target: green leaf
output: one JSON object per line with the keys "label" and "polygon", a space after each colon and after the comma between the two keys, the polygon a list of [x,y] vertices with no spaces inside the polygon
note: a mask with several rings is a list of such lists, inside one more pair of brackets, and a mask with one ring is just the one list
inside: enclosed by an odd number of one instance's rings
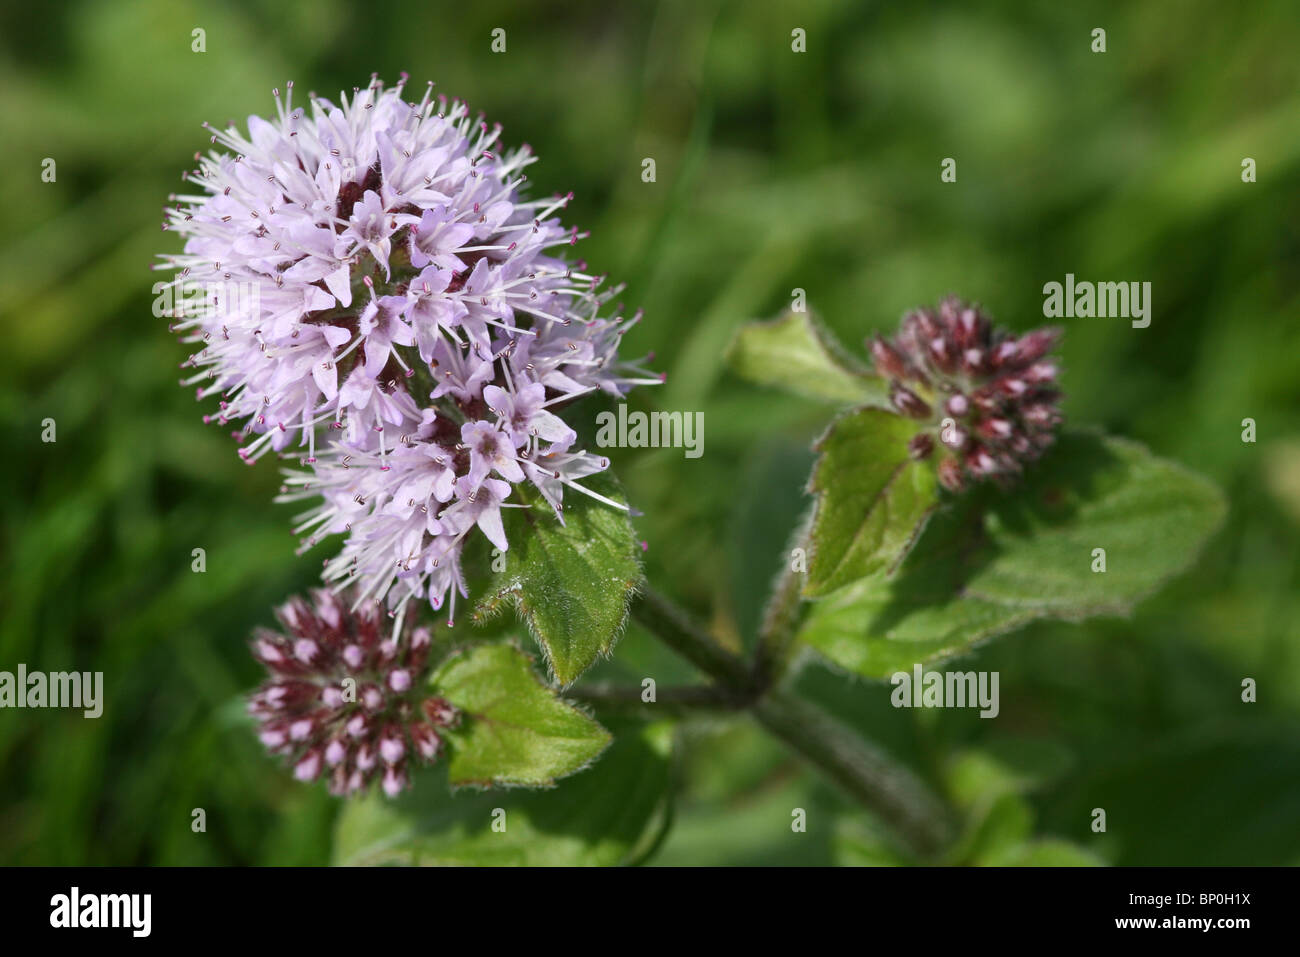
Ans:
{"label": "green leaf", "polygon": [[967,817],[966,831],[948,851],[953,864],[980,864],[997,860],[999,855],[1008,853],[1033,838],[1034,814],[1027,802],[1015,793],[1006,793],[983,802]]}
{"label": "green leaf", "polygon": [[[880,574],[859,582],[812,606],[800,636],[841,666],[872,678],[962,652],[979,641],[1039,618],[1079,620],[1100,614],[1128,614],[1136,603],[1189,564],[1225,515],[1224,497],[1212,483],[1172,463],[1155,458],[1139,444],[1084,433],[1066,433],[1020,485],[1006,492],[983,486],[934,517],[912,553],[892,580]],[[1106,550],[1106,572],[1092,572],[1095,548]]]}
{"label": "green leaf", "polygon": [[822,596],[879,571],[890,572],[908,552],[937,502],[937,485],[931,465],[912,461],[906,446],[917,431],[914,422],[887,411],[867,408],[851,412],[836,420],[814,448],[821,453],[810,482],[810,491],[818,496],[809,542],[809,565],[803,593],[810,597]]}
{"label": "green leaf", "polygon": [[998,736],[982,742],[980,749],[961,752],[953,758],[946,774],[947,790],[952,801],[957,807],[969,807],[987,798],[1007,793],[1024,793],[1041,788],[1063,775],[1074,762],[1074,757],[1064,744],[1050,737],[1015,734]]}
{"label": "green leaf", "polygon": [[[1008,751],[1006,758],[982,749],[965,751],[955,756],[946,772],[949,793],[965,820],[964,833],[948,852],[948,863],[960,865],[993,866],[1097,866],[1106,863],[1092,852],[1060,839],[1034,836],[1035,813],[1023,794],[1038,787],[1061,766],[1060,744],[1049,739],[1003,739]],[[1025,755],[1019,749],[1026,745],[1032,753]]]}
{"label": "green leaf", "polygon": [[[632,527],[625,511],[572,490],[566,495],[563,526],[535,489],[516,485],[527,508],[502,509],[510,548],[502,557],[506,565],[494,581],[493,592],[480,602],[473,617],[477,625],[499,613],[506,604],[512,604],[543,650],[554,677],[567,687],[600,656],[609,654],[624,628],[631,598],[643,580]],[[623,495],[613,478],[605,474],[583,478],[584,487],[621,502]]]}
{"label": "green leaf", "polygon": [[1007,793],[981,804],[972,814],[968,831],[951,851],[951,863],[961,865],[988,866],[1104,866],[1104,860],[1082,847],[1058,838],[1032,836],[1035,815],[1028,803],[1017,794]]}
{"label": "green leaf", "polygon": [[557,778],[579,771],[597,758],[610,742],[609,734],[590,716],[557,698],[553,690],[540,683],[525,654],[510,644],[481,645],[448,658],[430,678],[431,685],[464,714],[460,725],[446,733],[450,743],[449,777],[454,786],[522,785],[535,787],[549,785]]}
{"label": "green leaf", "polygon": [[[1096,760],[1053,793],[1053,799],[1044,810],[1044,829],[1056,834],[1075,835],[1090,845],[1096,840],[1110,861],[1121,866],[1156,863],[1173,866],[1241,866],[1249,864],[1294,865],[1300,862],[1300,831],[1292,824],[1300,815],[1300,794],[1296,771],[1300,764],[1300,738],[1293,715],[1274,723],[1258,713],[1224,721],[1195,710],[1181,711],[1182,726],[1153,734],[1145,723],[1130,724],[1125,735],[1102,739],[1110,745],[1104,755],[1123,754],[1123,761]],[[1101,804],[1107,811],[1106,834],[1094,835],[1089,831],[1092,809]],[[1204,808],[1215,807],[1215,827],[1205,828]]]}
{"label": "green leaf", "polygon": [[840,404],[885,404],[887,396],[886,382],[862,367],[841,348],[811,313],[791,311],[774,320],[748,323],[741,328],[728,349],[727,360],[733,370],[743,378],[760,385],[777,387],[809,398]]}
{"label": "green leaf", "polygon": [[666,722],[617,726],[617,737],[599,764],[546,791],[458,792],[447,796],[444,769],[434,769],[416,774],[413,788],[394,801],[377,792],[345,806],[335,830],[334,862],[343,865],[411,864],[418,865],[530,865],[539,866],[612,865],[638,862],[654,849],[671,819],[671,781],[673,728]]}
{"label": "green leaf", "polygon": [[[766,866],[823,866],[831,863],[828,833],[834,821],[834,811],[816,804],[822,800],[812,773],[791,773],[764,780],[761,784],[734,793],[721,800],[683,802],[682,812],[676,816],[670,833],[654,863],[674,867],[721,866],[757,867]],[[810,833],[796,830],[791,826],[794,808],[806,809]]]}
{"label": "green leaf", "polygon": [[832,843],[834,862],[842,866],[905,866],[912,862],[898,850],[878,822],[866,815],[845,815],[836,820]]}
{"label": "green leaf", "polygon": [[1090,867],[1105,866],[1106,862],[1096,854],[1073,843],[1056,838],[1041,838],[1027,841],[1013,847],[992,853],[980,859],[977,863],[986,866],[1041,867]]}

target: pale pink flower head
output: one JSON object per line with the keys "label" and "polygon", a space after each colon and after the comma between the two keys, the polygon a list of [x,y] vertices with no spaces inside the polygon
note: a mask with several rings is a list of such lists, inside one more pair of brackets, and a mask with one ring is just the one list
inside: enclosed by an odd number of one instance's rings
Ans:
{"label": "pale pink flower head", "polygon": [[299,519],[304,548],[333,533],[346,536],[341,556],[326,564],[325,578],[339,587],[352,583],[356,602],[378,600],[398,615],[409,599],[423,598],[436,608],[466,593],[458,564],[465,535],[483,533],[501,551],[508,547],[500,509],[521,506],[520,483],[534,485],[558,514],[564,487],[592,495],[579,480],[607,466],[607,459],[572,448],[577,434],[558,414],[574,398],[597,391],[621,399],[633,385],[659,383],[660,377],[618,356],[622,336],[638,319],[609,306],[617,292],[564,253],[584,235],[558,219],[572,194],[530,200],[523,189],[531,150],[500,145],[501,130],[427,88],[417,101],[404,98],[405,79],[391,90],[376,80],[333,101],[312,94],[300,105],[290,83],[270,119],[249,116],[246,130],[209,128],[214,149],[185,177],[194,189],[174,198],[163,227],[183,237],[184,251],[164,256],[161,268],[173,268],[171,326],[192,348],[183,382],[216,407],[207,420],[233,427],[247,462],[271,451],[297,455],[306,471],[290,473],[283,497],[317,503]]}

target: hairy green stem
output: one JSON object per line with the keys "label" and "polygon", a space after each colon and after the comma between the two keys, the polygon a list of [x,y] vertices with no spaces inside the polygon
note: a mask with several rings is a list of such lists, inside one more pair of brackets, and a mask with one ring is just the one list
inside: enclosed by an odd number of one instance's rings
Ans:
{"label": "hairy green stem", "polygon": [[757,689],[751,671],[741,659],[717,643],[714,638],[687,614],[668,599],[647,587],[634,601],[632,615],[648,630],[671,648],[729,691],[746,696],[753,696]]}
{"label": "hairy green stem", "polygon": [[764,628],[765,636],[752,669],[740,658],[720,645],[707,631],[665,597],[647,588],[633,603],[633,615],[644,627],[718,683],[714,689],[683,689],[672,696],[675,710],[695,710],[690,698],[697,697],[711,704],[748,709],[760,724],[888,826],[902,846],[921,859],[932,858],[949,839],[949,815],[943,804],[914,773],[891,759],[885,752],[812,704],[774,686],[780,662],[784,660],[798,612],[798,577],[793,574],[782,577]]}
{"label": "hairy green stem", "polygon": [[802,575],[787,565],[777,580],[762,621],[754,654],[753,672],[756,683],[762,688],[770,687],[779,681],[785,670],[795,644],[794,640],[802,614]]}
{"label": "hairy green stem", "polygon": [[921,859],[933,858],[949,840],[948,812],[927,786],[908,769],[894,761],[885,752],[815,706],[778,688],[760,699],[751,710],[759,723],[880,819],[893,831],[905,848]]}

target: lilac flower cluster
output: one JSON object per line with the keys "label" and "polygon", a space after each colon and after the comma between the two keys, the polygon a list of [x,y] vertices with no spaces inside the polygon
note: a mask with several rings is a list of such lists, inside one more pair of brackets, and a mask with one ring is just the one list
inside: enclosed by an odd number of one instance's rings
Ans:
{"label": "lilac flower cluster", "polygon": [[177,272],[173,285],[200,293],[177,298],[171,327],[197,348],[184,364],[200,399],[218,398],[217,424],[242,423],[240,455],[250,462],[267,452],[301,448],[304,471],[290,472],[282,498],[323,500],[299,519],[305,547],[332,533],[347,535],[341,556],[326,563],[326,581],[355,584],[356,601],[383,602],[399,616],[413,597],[441,607],[448,593],[466,595],[459,561],[464,539],[475,527],[501,551],[508,549],[500,508],[521,503],[515,486],[529,483],[559,515],[566,486],[607,502],[579,482],[608,466],[607,460],[573,447],[577,437],[554,410],[594,390],[620,398],[634,385],[662,381],[636,362],[619,362],[619,340],[637,320],[604,309],[619,289],[599,290],[603,280],[558,253],[581,236],[554,216],[572,196],[527,201],[521,192],[531,151],[498,149],[499,128],[471,118],[465,105],[426,93],[417,104],[402,99],[403,82],[388,90],[377,80],[335,103],[312,95],[309,112],[294,105],[291,83],[272,120],[249,117],[248,133],[211,129],[211,140],[235,154],[212,152],[186,178],[201,192],[177,197],[163,227],[185,236],[184,253],[161,257]]}
{"label": "lilac flower cluster", "polygon": [[385,640],[387,622],[370,603],[353,612],[333,592],[317,591],[311,603],[296,597],[276,611],[285,633],[262,629],[253,637],[253,654],[266,666],[271,677],[250,699],[249,712],[260,721],[260,739],[271,752],[287,756],[298,780],[312,781],[326,774],[332,794],[353,794],[365,790],[377,776],[390,798],[409,786],[408,763],[433,763],[443,743],[439,730],[457,723],[458,711],[443,699],[423,694],[432,638],[425,627]]}
{"label": "lilac flower cluster", "polygon": [[904,316],[898,336],[889,342],[877,335],[869,346],[877,372],[891,381],[891,403],[899,413],[927,423],[908,446],[913,458],[925,459],[938,452],[937,475],[943,487],[959,492],[968,482],[991,478],[1006,484],[1052,444],[1054,428],[1060,423],[1057,363],[1045,357],[1059,339],[1059,329],[1044,327],[1017,338],[995,328],[979,308],[949,296],[935,310],[921,309]]}

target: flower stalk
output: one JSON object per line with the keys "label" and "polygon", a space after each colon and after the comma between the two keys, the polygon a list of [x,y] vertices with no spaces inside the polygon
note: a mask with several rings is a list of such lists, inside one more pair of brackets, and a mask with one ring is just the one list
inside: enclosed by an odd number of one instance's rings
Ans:
{"label": "flower stalk", "polygon": [[781,689],[774,689],[757,701],[752,711],[759,723],[851,797],[878,816],[887,825],[903,847],[921,860],[929,860],[944,848],[951,834],[948,813],[943,804],[920,779],[874,744],[808,702]]}
{"label": "flower stalk", "polygon": [[754,668],[720,645],[705,629],[664,596],[647,587],[636,599],[631,612],[639,623],[716,682],[712,689],[691,689],[690,697],[672,696],[668,700],[677,714],[725,704],[746,710],[766,729],[858,803],[880,817],[902,848],[920,860],[932,859],[946,844],[950,836],[949,814],[943,803],[920,779],[878,747],[815,706],[777,686],[780,672],[774,665],[782,658],[772,652],[786,650],[788,642],[781,637],[791,625],[799,604],[797,574],[781,578],[764,629]]}

